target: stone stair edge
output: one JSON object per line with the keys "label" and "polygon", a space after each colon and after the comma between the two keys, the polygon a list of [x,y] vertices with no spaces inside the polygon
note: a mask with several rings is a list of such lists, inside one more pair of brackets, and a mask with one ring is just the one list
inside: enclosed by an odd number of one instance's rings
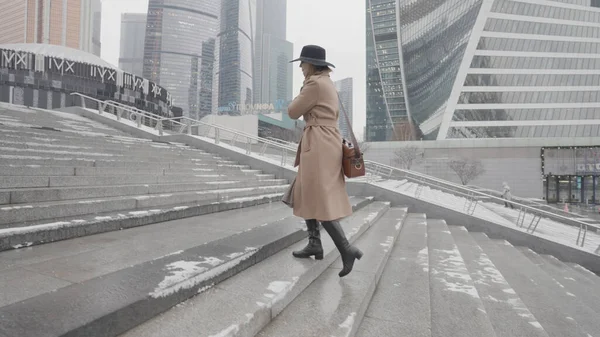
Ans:
{"label": "stone stair edge", "polygon": [[[301,316],[295,315],[299,310],[295,311],[291,309],[298,309],[293,302],[285,309],[266,327],[261,331],[260,336],[269,337],[281,336],[285,335],[289,329],[296,330],[296,327],[304,326],[306,319],[310,320],[311,314],[322,317],[324,316],[330,318],[323,322],[315,319],[314,327],[308,325],[304,333],[313,335],[318,331],[319,336],[338,336],[343,335],[352,336],[356,334],[376,289],[392,250],[401,232],[402,226],[406,220],[407,209],[399,208],[389,209],[360,236],[356,239],[355,244],[363,249],[368,259],[368,263],[357,261],[352,273],[344,280],[338,281],[336,275],[342,260],[338,257],[326,272],[322,273],[298,296],[297,300],[302,301],[302,296],[325,295],[322,292],[327,283],[345,283],[345,289],[359,290],[348,296],[348,301],[341,300],[334,314],[328,309],[318,312],[321,308],[317,306],[314,311]],[[398,221],[398,213],[402,214],[402,219]],[[299,336],[295,332],[293,336]],[[306,305],[301,303],[302,308]],[[288,309],[293,311],[286,312]]]}
{"label": "stone stair edge", "polygon": [[[398,238],[394,245],[390,248],[391,254],[383,269],[381,278],[357,332],[356,336],[365,337],[430,336],[431,327],[429,273],[429,265],[427,245],[427,220],[425,214],[413,213],[408,213],[404,221]],[[398,306],[397,303],[411,303],[406,306]]]}
{"label": "stone stair edge", "polygon": [[192,204],[209,201],[216,202],[223,199],[233,199],[260,194],[275,193],[284,193],[289,185],[266,185],[255,187],[204,190],[200,191],[191,191],[146,195],[111,197],[90,199],[74,201],[72,200],[40,202],[23,205],[17,205],[5,207],[0,207],[0,227],[14,227],[10,224],[47,219],[52,219],[103,212],[133,210],[151,207],[163,207],[173,205]]}
{"label": "stone stair edge", "polygon": [[[445,220],[441,219],[427,219],[427,242],[429,254],[429,264],[431,307],[432,334],[441,335],[446,334],[460,336],[474,335],[484,337],[497,337],[482,300],[467,267],[467,265]],[[461,306],[461,310],[449,310],[451,304]]]}
{"label": "stone stair edge", "polygon": [[[515,246],[508,241],[503,239],[492,238],[482,233],[474,233],[473,236],[475,240],[483,249],[511,285],[520,296],[532,313],[540,322],[549,335],[574,336],[587,336],[598,331],[600,324],[596,319],[597,315],[591,308],[571,296],[554,278],[549,275]],[[560,311],[552,309],[560,307]]]}
{"label": "stone stair edge", "polygon": [[518,337],[525,335],[533,337],[549,337],[547,332],[510,284],[468,230],[463,226],[449,226],[451,232],[459,250],[464,257],[468,271],[472,278],[497,336]]}
{"label": "stone stair edge", "polygon": [[207,190],[224,190],[236,185],[236,188],[244,188],[283,185],[288,184],[288,180],[282,179],[248,180],[239,179],[235,180],[228,180],[209,182],[197,182],[153,184],[109,185],[92,185],[72,187],[21,188],[5,189],[0,189],[0,207],[9,207],[9,205],[18,205],[45,202],[73,200],[83,200],[124,196],[136,196],[195,191],[200,189]]}

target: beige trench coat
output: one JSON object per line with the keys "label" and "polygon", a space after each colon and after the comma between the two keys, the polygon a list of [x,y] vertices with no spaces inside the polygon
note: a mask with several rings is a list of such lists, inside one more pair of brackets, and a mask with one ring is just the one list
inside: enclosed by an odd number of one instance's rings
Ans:
{"label": "beige trench coat", "polygon": [[304,85],[300,93],[288,107],[288,113],[291,119],[297,119],[303,116],[306,124],[297,152],[295,166],[299,166],[293,193],[294,200],[293,209],[294,215],[306,219],[315,219],[321,221],[331,221],[343,218],[353,214],[347,193],[342,166],[342,138],[337,126],[339,114],[339,106],[337,92],[328,72],[314,74],[304,81]]}

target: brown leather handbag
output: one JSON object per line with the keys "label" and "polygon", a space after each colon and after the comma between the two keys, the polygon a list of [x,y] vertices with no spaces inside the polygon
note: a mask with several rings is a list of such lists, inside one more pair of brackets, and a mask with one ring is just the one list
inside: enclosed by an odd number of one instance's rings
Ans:
{"label": "brown leather handbag", "polygon": [[341,109],[345,117],[346,122],[350,131],[351,139],[351,143],[344,139],[342,140],[343,149],[342,168],[343,166],[344,175],[348,178],[354,178],[364,176],[366,173],[363,154],[360,149],[353,130],[351,123],[338,93],[338,97]]}

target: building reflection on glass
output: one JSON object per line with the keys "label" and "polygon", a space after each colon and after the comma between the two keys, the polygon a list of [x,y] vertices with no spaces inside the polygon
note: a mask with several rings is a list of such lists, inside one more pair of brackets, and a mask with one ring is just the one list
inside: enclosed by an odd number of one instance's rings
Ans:
{"label": "building reflection on glass", "polygon": [[[589,6],[598,7],[597,1],[547,1],[543,4],[505,0],[486,1],[478,0],[367,0],[367,141],[419,139],[546,137],[599,137],[600,119],[596,118],[600,104],[600,29],[593,24],[600,21],[600,12],[590,10]],[[411,125],[404,133],[395,132],[401,124]]]}

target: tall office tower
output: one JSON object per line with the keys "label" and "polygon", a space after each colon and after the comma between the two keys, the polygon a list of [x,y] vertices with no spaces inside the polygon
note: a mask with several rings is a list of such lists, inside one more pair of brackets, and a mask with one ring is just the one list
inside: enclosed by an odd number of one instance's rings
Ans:
{"label": "tall office tower", "polygon": [[273,103],[277,101],[291,101],[293,93],[293,65],[289,63],[293,56],[293,44],[286,40],[287,4],[287,0],[257,0],[257,16],[254,61],[254,103]]}
{"label": "tall office tower", "polygon": [[[219,107],[232,106],[247,106],[253,103],[253,93],[254,51],[256,19],[256,0],[223,0],[222,2],[219,38],[219,80],[218,103]],[[230,112],[236,114],[243,114],[245,109],[237,108]]]}
{"label": "tall office tower", "polygon": [[144,62],[143,77],[156,82],[167,89],[173,95],[174,105],[182,108],[184,116],[198,119],[217,110],[213,103],[217,87],[217,76],[218,54],[216,48],[216,40],[220,28],[221,2],[209,0],[150,0],[148,9],[144,55]]}
{"label": "tall office tower", "polygon": [[2,20],[0,20],[0,44],[15,43],[40,43],[66,46],[88,52],[100,57],[101,49],[101,0],[0,0],[0,13],[2,13]]}
{"label": "tall office tower", "polygon": [[340,132],[344,138],[350,140],[350,128],[352,127],[353,119],[353,78],[346,78],[335,82],[335,85],[338,91],[341,101],[350,121],[350,125],[349,126],[344,116],[340,106],[340,113],[338,121]]}
{"label": "tall office tower", "polygon": [[119,68],[124,71],[132,73],[141,77],[143,76],[144,45],[146,25],[146,13],[123,13],[121,19],[121,32],[120,49]]}
{"label": "tall office tower", "polygon": [[600,10],[598,0],[439,0],[401,0],[397,1],[367,0],[367,141],[381,141],[399,139],[393,133],[380,130],[395,130],[397,110],[393,104],[403,104],[412,139],[568,137],[586,137],[599,135],[600,120],[596,117],[600,104],[600,29],[597,25],[600,20]]}

